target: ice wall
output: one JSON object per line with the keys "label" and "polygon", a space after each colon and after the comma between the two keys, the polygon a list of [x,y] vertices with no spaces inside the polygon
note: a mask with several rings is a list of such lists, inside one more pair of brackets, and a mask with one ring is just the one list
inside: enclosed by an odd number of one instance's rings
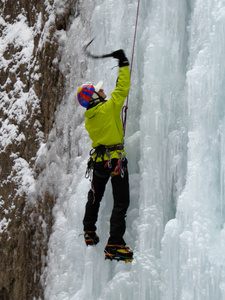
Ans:
{"label": "ice wall", "polygon": [[63,102],[58,109],[55,129],[53,130],[48,143],[40,152],[40,157],[51,162],[45,176],[51,176],[59,194],[54,211],[55,222],[49,245],[48,266],[43,276],[46,286],[45,293],[46,299],[100,300],[109,299],[169,300],[182,299],[186,300],[225,299],[224,265],[225,261],[224,228],[224,154],[225,150],[224,137],[224,94],[224,50],[225,0],[208,1],[204,0],[170,0],[141,0],[136,44],[129,99],[129,107],[125,145],[129,162],[131,203],[127,218],[126,242],[134,249],[135,257],[132,264],[128,264],[105,261],[103,252],[108,234],[112,200],[110,184],[103,199],[97,226],[100,242],[95,248],[85,248],[82,235],[82,221],[89,183],[83,176],[90,146],[90,142],[84,128],[83,109],[76,103],[76,90],[79,85],[87,81],[97,82],[102,79],[108,95],[114,90],[118,69],[113,67],[118,63],[111,59],[95,61],[86,58],[82,52],[82,46],[95,36],[97,37],[90,50],[96,54],[106,53],[121,48],[131,57],[137,1],[129,0],[120,1],[116,0],[79,1],[77,9],[80,13],[74,20],[68,35],[61,67],[67,79],[67,93]]}
{"label": "ice wall", "polygon": [[176,218],[167,224],[162,245],[162,261],[166,271],[163,277],[163,281],[165,285],[165,299],[225,299],[224,288],[224,203],[224,113],[225,104],[224,99],[225,94],[224,83],[224,61],[225,39],[224,33],[225,15],[225,1],[195,1],[192,5],[191,17],[187,28],[189,37],[188,46],[189,53],[186,76],[186,91],[185,98],[188,108],[188,149],[186,183],[185,187],[178,201]]}

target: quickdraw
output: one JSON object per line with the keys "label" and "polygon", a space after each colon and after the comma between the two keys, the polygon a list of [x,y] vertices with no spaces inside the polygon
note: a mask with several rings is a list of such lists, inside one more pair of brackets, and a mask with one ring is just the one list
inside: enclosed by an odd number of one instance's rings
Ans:
{"label": "quickdraw", "polygon": [[119,153],[119,157],[120,156],[118,160],[117,161],[117,162],[115,169],[109,174],[113,177],[114,176],[120,175],[123,179],[124,177],[124,166],[125,158],[124,153]]}
{"label": "quickdraw", "polygon": [[94,162],[92,157],[90,157],[87,162],[87,166],[85,174],[85,179],[86,177],[88,180],[89,176],[91,181],[91,174],[94,167]]}

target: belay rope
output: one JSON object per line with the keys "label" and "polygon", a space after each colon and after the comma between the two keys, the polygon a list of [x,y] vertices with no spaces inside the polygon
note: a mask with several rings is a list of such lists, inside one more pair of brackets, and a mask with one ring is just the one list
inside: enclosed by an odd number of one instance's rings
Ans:
{"label": "belay rope", "polygon": [[[136,39],[136,37],[137,28],[139,12],[140,0],[138,0],[137,11],[136,18],[135,29],[133,43],[132,55],[130,69],[130,77],[132,73],[133,60],[134,56],[135,43]],[[122,120],[124,135],[125,136],[126,125],[127,113],[129,97],[129,93],[128,96],[126,100],[126,104],[123,106],[122,113]]]}

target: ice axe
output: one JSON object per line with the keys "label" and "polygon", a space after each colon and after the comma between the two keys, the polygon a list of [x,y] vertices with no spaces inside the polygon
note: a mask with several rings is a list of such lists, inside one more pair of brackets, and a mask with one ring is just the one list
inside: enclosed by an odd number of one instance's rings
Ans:
{"label": "ice axe", "polygon": [[108,54],[100,55],[94,55],[90,53],[91,52],[87,50],[87,49],[94,40],[96,38],[93,38],[88,44],[83,47],[83,49],[86,55],[89,57],[96,59],[111,57],[113,57],[113,52]]}

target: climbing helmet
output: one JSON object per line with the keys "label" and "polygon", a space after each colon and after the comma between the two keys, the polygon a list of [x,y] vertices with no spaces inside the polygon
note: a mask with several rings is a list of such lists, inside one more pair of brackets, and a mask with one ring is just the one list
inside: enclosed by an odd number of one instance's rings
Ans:
{"label": "climbing helmet", "polygon": [[95,86],[90,83],[83,84],[78,90],[77,93],[77,98],[80,105],[86,108],[88,108],[89,105],[91,101],[99,98],[99,97],[98,93],[101,88],[103,84],[103,81],[101,81]]}

